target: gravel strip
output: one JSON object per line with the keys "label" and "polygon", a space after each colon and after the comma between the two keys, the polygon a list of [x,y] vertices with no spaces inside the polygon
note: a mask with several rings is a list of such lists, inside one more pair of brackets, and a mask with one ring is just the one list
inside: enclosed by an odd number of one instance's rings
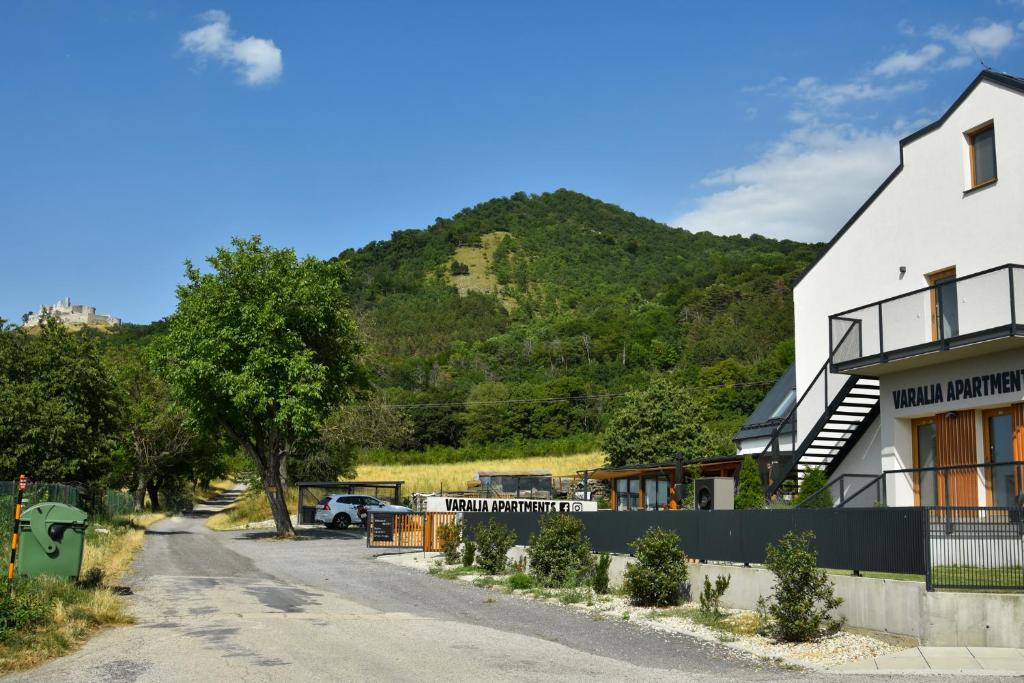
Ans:
{"label": "gravel strip", "polygon": [[[759,635],[739,635],[714,629],[679,616],[659,616],[665,609],[638,607],[630,604],[627,598],[617,595],[597,596],[592,605],[580,604],[565,605],[556,598],[536,598],[528,591],[517,590],[511,594],[522,599],[546,602],[589,614],[596,618],[609,621],[625,621],[655,631],[666,633],[685,634],[704,640],[718,642],[756,657],[781,660],[788,664],[815,669],[829,669],[870,657],[877,657],[899,651],[903,648],[865,634],[842,631],[830,637],[807,643],[778,643]],[[378,560],[427,572],[442,555],[438,554],[409,553],[411,554],[382,556]],[[750,615],[750,611],[722,609],[726,617]],[[483,575],[462,575],[457,579],[471,583]],[[505,590],[501,587],[493,586],[491,590]]]}

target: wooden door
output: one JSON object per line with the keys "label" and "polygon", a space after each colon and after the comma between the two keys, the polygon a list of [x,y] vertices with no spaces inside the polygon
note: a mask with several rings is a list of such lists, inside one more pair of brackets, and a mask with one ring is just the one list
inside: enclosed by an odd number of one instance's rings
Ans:
{"label": "wooden door", "polygon": [[[940,414],[936,416],[936,458],[938,468],[959,465],[977,465],[975,418],[972,410]],[[947,471],[938,477],[938,488],[940,505],[974,507],[978,506],[978,470],[972,467]]]}

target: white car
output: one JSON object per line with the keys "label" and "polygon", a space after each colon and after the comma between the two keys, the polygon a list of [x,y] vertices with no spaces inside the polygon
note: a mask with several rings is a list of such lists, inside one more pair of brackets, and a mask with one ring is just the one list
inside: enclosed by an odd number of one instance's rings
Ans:
{"label": "white car", "polygon": [[316,508],[315,519],[329,528],[344,529],[353,524],[365,524],[369,513],[375,512],[408,513],[412,510],[407,507],[388,504],[370,496],[351,494],[332,494],[319,501]]}

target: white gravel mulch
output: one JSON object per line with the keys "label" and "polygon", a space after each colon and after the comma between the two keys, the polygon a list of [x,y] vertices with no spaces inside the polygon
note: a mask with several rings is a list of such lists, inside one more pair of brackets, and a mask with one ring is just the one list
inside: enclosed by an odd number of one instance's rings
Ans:
{"label": "white gravel mulch", "polygon": [[[711,628],[681,616],[658,616],[670,610],[633,606],[625,597],[617,595],[594,596],[593,605],[579,604],[564,605],[556,598],[536,598],[528,591],[513,591],[512,595],[522,599],[539,600],[589,614],[595,618],[626,622],[659,632],[687,634],[701,639],[715,641],[757,657],[781,660],[789,664],[818,669],[829,669],[863,659],[894,653],[905,648],[867,634],[842,631],[830,637],[807,643],[778,643],[759,635],[739,635]],[[417,553],[379,556],[382,561],[427,572],[441,555]],[[751,615],[750,611],[722,609],[727,618],[741,618]],[[471,583],[482,575],[465,575],[457,578]],[[499,585],[493,590],[504,590]]]}

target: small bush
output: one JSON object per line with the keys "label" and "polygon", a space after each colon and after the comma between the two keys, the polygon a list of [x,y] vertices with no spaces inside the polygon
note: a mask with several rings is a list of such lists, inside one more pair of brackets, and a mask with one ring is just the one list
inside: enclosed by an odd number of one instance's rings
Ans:
{"label": "small bush", "polygon": [[48,602],[45,595],[41,591],[32,589],[27,583],[22,583],[13,593],[9,593],[6,586],[0,587],[0,642],[4,642],[20,633],[27,631],[49,620],[52,607]]}
{"label": "small bush", "polygon": [[739,482],[735,500],[735,509],[760,509],[765,507],[765,501],[762,482],[758,466],[753,457],[748,455],[744,459],[740,469]]}
{"label": "small bush", "polygon": [[[798,494],[793,502],[796,504],[801,504],[813,494],[823,488],[828,482],[824,470],[818,469],[810,469],[803,477],[801,481]],[[825,490],[819,495],[810,500],[810,502],[803,507],[814,508],[829,508],[833,507],[833,500],[830,490]]]}
{"label": "small bush", "polygon": [[477,564],[489,574],[499,574],[505,571],[507,564],[507,555],[510,549],[515,545],[516,537],[515,533],[505,525],[491,519],[485,524],[479,525],[474,528],[474,538],[477,548]]}
{"label": "small bush", "polygon": [[592,551],[590,541],[584,534],[584,525],[579,518],[567,515],[555,514],[543,515],[540,521],[540,532],[530,537],[527,553],[530,573],[543,587],[559,587],[575,584],[589,576],[593,567]]}
{"label": "small bush", "polygon": [[453,522],[440,525],[438,528],[438,539],[445,559],[445,563],[450,565],[458,563],[460,559],[459,550],[459,545],[461,541],[461,529],[457,523]]}
{"label": "small bush", "polygon": [[609,572],[611,560],[609,554],[603,552],[598,558],[595,566],[592,583],[595,593],[603,595],[609,593]]}
{"label": "small bush", "polygon": [[532,577],[524,573],[518,572],[508,577],[507,582],[508,588],[512,590],[526,590],[534,587],[534,581]]}
{"label": "small bush", "polygon": [[768,545],[766,551],[766,565],[776,576],[771,599],[759,598],[757,611],[761,621],[761,633],[777,640],[791,642],[804,642],[833,634],[843,626],[843,619],[832,616],[831,612],[842,604],[842,599],[835,596],[832,583],[824,569],[817,568],[817,556],[810,544],[814,537],[813,532],[809,531],[799,535],[789,532],[779,540],[777,545]]}
{"label": "small bush", "polygon": [[700,614],[706,618],[716,621],[721,619],[722,615],[720,607],[720,602],[722,597],[728,588],[732,577],[725,575],[717,576],[713,586],[708,576],[704,576],[704,584],[702,592],[700,596]]}
{"label": "small bush", "polygon": [[463,544],[462,557],[462,562],[464,567],[470,567],[474,564],[476,549],[476,544],[471,540],[467,539]]}
{"label": "small bush", "polygon": [[679,547],[679,536],[675,531],[659,528],[651,528],[640,538],[630,544],[637,560],[626,568],[624,587],[632,602],[640,606],[661,606],[678,605],[680,598],[680,590],[687,577],[686,556]]}

